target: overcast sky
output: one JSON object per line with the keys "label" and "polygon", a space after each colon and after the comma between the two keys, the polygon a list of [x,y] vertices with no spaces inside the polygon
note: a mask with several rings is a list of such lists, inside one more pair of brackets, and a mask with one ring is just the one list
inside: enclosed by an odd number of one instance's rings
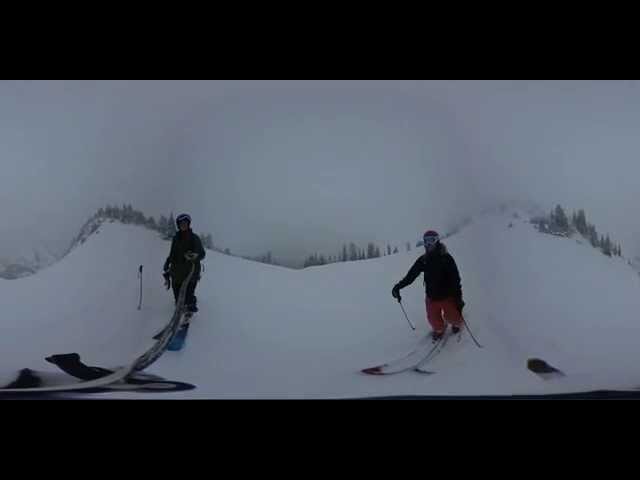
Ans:
{"label": "overcast sky", "polygon": [[333,254],[347,241],[403,244],[417,239],[427,227],[444,231],[461,218],[501,201],[533,202],[548,210],[558,202],[570,209],[584,208],[599,230],[622,242],[623,253],[640,255],[640,223],[635,212],[640,200],[640,88],[637,82],[591,81],[499,81],[336,81],[0,81],[0,199],[5,216],[0,225],[0,258],[14,257],[44,246],[58,252],[64,249],[89,215],[105,204],[128,203],[150,215],[190,212],[195,232],[211,232],[215,244],[241,254],[255,255],[272,250],[275,257],[297,259],[314,252]]}

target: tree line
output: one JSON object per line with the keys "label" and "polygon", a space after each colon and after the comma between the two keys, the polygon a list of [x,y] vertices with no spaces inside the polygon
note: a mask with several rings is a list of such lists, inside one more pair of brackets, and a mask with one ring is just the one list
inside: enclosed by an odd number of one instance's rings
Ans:
{"label": "tree line", "polygon": [[[98,209],[94,214],[85,224],[78,235],[74,240],[73,245],[83,241],[99,227],[99,220],[116,220],[126,224],[139,225],[158,232],[166,240],[171,240],[177,231],[173,211],[166,215],[162,215],[157,219],[152,216],[147,216],[141,211],[136,209],[130,204],[123,204],[122,206],[110,205]],[[388,244],[383,248],[370,241],[365,247],[358,246],[355,242],[344,243],[342,250],[333,255],[328,255],[316,253],[310,255],[304,260],[303,268],[342,262],[360,261],[399,253],[399,247]],[[234,255],[229,248],[222,248],[214,244],[212,235],[208,233],[199,233],[204,248],[216,251],[227,255],[267,264],[286,266],[273,256],[272,251],[256,256],[250,256]],[[405,251],[411,251],[412,247],[411,242],[405,242]]]}
{"label": "tree line", "polygon": [[[399,248],[396,246],[392,248],[388,243],[386,247],[382,249],[373,242],[368,242],[366,248],[358,246],[355,242],[344,244],[342,250],[336,254],[327,256],[316,253],[308,256],[304,261],[303,268],[343,262],[359,261],[368,259],[379,258],[383,256],[395,254],[399,253]],[[407,251],[411,251],[411,242],[406,242],[405,247]]]}
{"label": "tree line", "polygon": [[[173,212],[167,216],[161,215],[157,221],[153,216],[146,217],[140,210],[134,209],[131,204],[123,204],[122,207],[109,205],[103,208],[98,209],[87,223],[101,219],[117,220],[125,224],[131,224],[143,226],[151,230],[159,232],[164,240],[171,240],[177,231],[177,229]],[[199,233],[204,248],[216,250],[211,233]]]}
{"label": "tree line", "polygon": [[605,235],[599,234],[594,224],[588,222],[584,209],[574,210],[570,218],[559,203],[547,216],[536,217],[531,220],[537,227],[540,232],[555,235],[568,237],[577,233],[581,235],[590,242],[593,247],[601,250],[604,255],[611,256],[622,256],[621,244],[613,242],[609,234]]}

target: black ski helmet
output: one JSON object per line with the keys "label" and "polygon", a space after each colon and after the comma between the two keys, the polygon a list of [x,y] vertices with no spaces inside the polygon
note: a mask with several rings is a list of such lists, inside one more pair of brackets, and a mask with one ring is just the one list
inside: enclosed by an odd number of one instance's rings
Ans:
{"label": "black ski helmet", "polygon": [[179,224],[183,221],[187,221],[190,227],[191,223],[191,218],[188,214],[184,213],[179,215],[178,216],[176,219],[176,226],[179,230]]}

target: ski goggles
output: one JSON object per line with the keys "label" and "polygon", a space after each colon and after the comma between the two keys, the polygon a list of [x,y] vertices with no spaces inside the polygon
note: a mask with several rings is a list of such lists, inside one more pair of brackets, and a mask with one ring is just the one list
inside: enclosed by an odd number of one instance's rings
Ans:
{"label": "ski goggles", "polygon": [[425,236],[423,239],[423,243],[424,247],[428,249],[433,247],[438,243],[439,239],[439,237],[435,236]]}
{"label": "ski goggles", "polygon": [[187,214],[180,214],[176,219],[176,223],[178,224],[184,221],[191,223],[191,217]]}

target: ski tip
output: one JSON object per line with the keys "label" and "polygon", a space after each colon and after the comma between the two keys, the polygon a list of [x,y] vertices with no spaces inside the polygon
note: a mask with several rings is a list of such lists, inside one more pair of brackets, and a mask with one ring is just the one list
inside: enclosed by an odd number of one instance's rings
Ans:
{"label": "ski tip", "polygon": [[544,378],[550,378],[562,376],[565,376],[564,372],[546,362],[546,361],[539,358],[529,358],[527,362],[527,368],[531,371],[535,373]]}
{"label": "ski tip", "polygon": [[529,370],[533,371],[536,373],[550,373],[558,371],[555,367],[553,367],[543,360],[539,358],[529,358],[527,362],[527,366]]}
{"label": "ski tip", "polygon": [[56,354],[45,357],[46,362],[55,363],[61,360],[79,361],[80,360],[80,356],[79,354],[74,352],[75,353],[61,354]]}
{"label": "ski tip", "polygon": [[378,367],[374,367],[368,368],[361,370],[362,373],[370,375],[382,375],[382,369],[379,365]]}

